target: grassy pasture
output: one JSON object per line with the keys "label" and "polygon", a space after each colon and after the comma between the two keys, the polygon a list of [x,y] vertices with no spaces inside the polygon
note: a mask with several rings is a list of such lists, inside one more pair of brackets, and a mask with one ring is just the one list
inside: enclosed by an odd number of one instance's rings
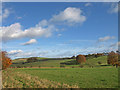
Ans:
{"label": "grassy pasture", "polygon": [[17,71],[14,69],[10,69],[3,71],[2,77],[3,83],[2,81],[3,88],[78,88],[78,86],[73,85],[71,86],[67,84],[63,83],[63,84],[56,82],[48,80],[43,78],[44,79],[39,79],[38,76],[31,76],[31,75],[24,72],[22,72],[18,70]]}
{"label": "grassy pasture", "polygon": [[[11,61],[14,63],[16,63],[27,62],[27,58],[19,58]],[[43,59],[48,59],[50,58],[38,57],[36,58],[40,60]]]}
{"label": "grassy pasture", "polygon": [[[40,82],[44,89],[45,86],[46,88],[59,87],[67,88],[71,87],[88,88],[117,88],[118,84],[118,69],[113,67],[111,68],[49,68],[45,69],[39,68],[29,68],[11,69],[6,70],[8,71],[3,71],[3,79],[4,77],[3,84],[5,88],[6,86],[13,87],[31,87],[29,88],[36,87],[42,87],[42,86],[39,86],[40,84],[39,84]],[[10,76],[7,78],[5,78],[5,74],[6,75]],[[35,85],[32,84],[35,82]],[[28,77],[30,78],[25,78]],[[54,82],[53,84],[51,83]],[[10,73],[12,74],[9,74]]]}
{"label": "grassy pasture", "polygon": [[12,60],[12,63],[17,63],[26,62],[27,60],[27,58],[22,58],[18,59]]}
{"label": "grassy pasture", "polygon": [[[41,67],[60,67],[60,64],[61,62],[70,61],[69,59],[66,59],[66,60],[47,60],[47,61],[38,61],[38,62],[25,63],[25,64],[20,63],[20,64],[12,64],[11,67],[14,67],[14,66],[26,66],[26,67],[31,67],[32,66],[32,67],[39,67],[40,65]],[[72,59],[71,60],[72,60]]]}
{"label": "grassy pasture", "polygon": [[[118,69],[112,66],[107,65],[107,56],[100,56],[102,57],[94,58],[87,58],[86,63],[81,64],[85,67],[81,68],[79,66],[81,65],[65,65],[65,68],[58,68],[56,67],[60,67],[60,63],[73,62],[74,64],[75,60],[75,59],[56,60],[52,60],[50,59],[43,61],[43,59],[47,59],[45,58],[37,58],[40,60],[42,60],[42,61],[35,62],[22,64],[22,62],[26,62],[26,59],[18,59],[13,62],[19,64],[14,64],[10,67],[18,66],[16,65],[22,66],[31,67],[55,67],[53,68],[10,68],[6,70],[3,71],[3,87],[6,88],[6,87],[13,88],[79,88],[117,88],[118,86]],[[101,62],[101,64],[98,64],[98,62]],[[90,67],[93,66],[92,68]],[[69,67],[71,68],[66,68]]]}
{"label": "grassy pasture", "polygon": [[[70,61],[75,62],[76,60],[75,59],[71,59],[59,60],[49,60],[49,57],[48,60],[35,62],[28,63],[22,64],[22,62],[26,62],[24,58],[24,60],[19,59],[14,61],[13,59],[13,63],[18,62],[20,63],[18,64],[12,64],[11,67],[16,67],[18,66],[25,67],[23,66],[28,67],[40,67],[38,66],[43,67],[60,67],[60,63],[69,62]],[[94,58],[87,58],[86,63],[83,63],[82,65],[87,68],[92,66],[95,67],[110,67],[112,66],[108,66],[107,63],[107,56],[100,56],[102,57]],[[81,66],[79,65],[63,65],[66,67]],[[40,60],[46,59],[48,58],[37,58]],[[100,62],[101,62],[101,65],[97,63]]]}

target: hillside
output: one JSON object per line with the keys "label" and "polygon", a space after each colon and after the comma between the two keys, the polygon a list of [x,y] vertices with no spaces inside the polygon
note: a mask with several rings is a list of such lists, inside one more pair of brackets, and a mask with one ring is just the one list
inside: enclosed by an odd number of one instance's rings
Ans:
{"label": "hillside", "polygon": [[[18,58],[11,61],[14,63],[16,63],[27,62],[27,59],[29,58]],[[48,59],[50,58],[39,57],[35,57],[40,60],[41,58],[41,60],[44,59]]]}
{"label": "hillside", "polygon": [[[27,58],[22,59],[18,59],[14,60],[12,65],[10,66],[13,67],[60,67],[62,65],[64,67],[77,67],[81,65],[71,64],[77,61],[74,59],[58,59],[46,58],[42,58],[38,57],[38,60],[40,61],[35,62],[27,63]],[[97,67],[104,66],[108,66],[107,63],[107,56],[100,56],[102,57],[94,58],[87,58],[86,63],[82,64],[84,67]],[[69,64],[63,64],[66,63],[72,63],[68,65]],[[101,62],[101,64],[98,64],[98,62]]]}
{"label": "hillside", "polygon": [[[46,69],[38,68],[21,68],[5,70],[3,73],[3,87],[14,88],[72,88],[92,88],[117,88],[118,86],[118,69],[113,67],[111,68],[50,68]],[[13,72],[15,73],[10,73]]]}

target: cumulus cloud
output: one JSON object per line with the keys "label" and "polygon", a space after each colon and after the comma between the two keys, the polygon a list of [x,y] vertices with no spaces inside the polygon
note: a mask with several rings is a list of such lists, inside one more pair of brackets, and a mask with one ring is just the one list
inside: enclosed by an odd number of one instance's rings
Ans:
{"label": "cumulus cloud", "polygon": [[66,24],[72,25],[73,24],[80,23],[81,24],[86,21],[86,16],[83,15],[83,11],[79,8],[71,7],[66,8],[63,12],[62,10],[59,14],[53,16],[50,20],[51,22],[56,23],[63,23],[64,22]]}
{"label": "cumulus cloud", "polygon": [[62,24],[64,24],[71,25],[79,23],[81,24],[86,21],[86,16],[83,15],[83,11],[79,8],[71,7],[69,7],[59,13],[55,15],[51,16],[53,17],[48,20],[45,20],[45,19],[38,23],[36,26],[46,27],[47,25],[54,24],[59,24],[57,25]]}
{"label": "cumulus cloud", "polygon": [[85,6],[87,7],[93,5],[90,3],[86,3]]}
{"label": "cumulus cloud", "polygon": [[36,39],[32,39],[27,42],[21,44],[23,45],[29,45],[37,42],[37,40]]}
{"label": "cumulus cloud", "polygon": [[[71,25],[78,23],[80,23],[80,24],[84,22],[85,20],[86,22],[86,18],[83,14],[83,11],[79,8],[69,7],[67,8],[63,11],[58,14],[53,16],[51,19],[47,20],[43,20],[41,21],[33,27],[28,28],[23,30],[21,27],[23,26],[19,23],[15,23],[10,25],[11,26],[6,26],[0,27],[0,38],[2,38],[2,41],[5,42],[16,39],[27,38],[43,37],[50,37],[52,35],[53,31],[58,31],[58,30],[55,26],[56,23],[59,23]],[[9,13],[10,12],[6,9],[4,12],[6,13],[2,16],[5,18],[8,17]],[[61,36],[61,34],[57,35],[60,36]]]}
{"label": "cumulus cloud", "polygon": [[21,50],[12,50],[8,52],[9,55],[13,55],[24,52]]}
{"label": "cumulus cloud", "polygon": [[112,3],[110,9],[107,11],[110,13],[118,13],[118,4],[116,3]]}
{"label": "cumulus cloud", "polygon": [[112,39],[116,39],[115,38],[114,36],[104,36],[106,37],[102,37],[98,39],[98,42],[102,42],[107,41]]}
{"label": "cumulus cloud", "polygon": [[23,30],[20,28],[22,27],[20,23],[15,23],[11,25],[6,27],[2,26],[4,27],[0,27],[0,39],[1,37],[3,42],[4,42],[15,39],[26,38],[41,37],[50,37],[52,35],[52,31],[55,29],[53,25],[49,25],[48,27],[44,28],[40,26],[37,26],[33,27]]}
{"label": "cumulus cloud", "polygon": [[47,20],[43,20],[36,25],[37,26],[39,26],[44,27],[48,25],[48,21]]}

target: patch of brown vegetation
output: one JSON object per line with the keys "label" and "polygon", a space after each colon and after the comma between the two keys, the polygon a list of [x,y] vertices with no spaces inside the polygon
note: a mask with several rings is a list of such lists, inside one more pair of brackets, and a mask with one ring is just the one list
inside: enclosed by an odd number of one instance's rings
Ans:
{"label": "patch of brown vegetation", "polygon": [[40,79],[36,76],[33,76],[29,74],[17,72],[15,70],[14,73],[12,69],[7,69],[9,70],[3,71],[2,79],[3,77],[3,88],[77,88],[79,87],[75,85],[71,86],[67,84],[64,84],[63,82],[63,84],[56,82],[45,79]]}

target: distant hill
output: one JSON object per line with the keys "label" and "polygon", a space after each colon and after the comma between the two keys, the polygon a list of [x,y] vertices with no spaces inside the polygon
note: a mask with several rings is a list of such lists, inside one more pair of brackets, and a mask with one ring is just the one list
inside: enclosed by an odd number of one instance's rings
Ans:
{"label": "distant hill", "polygon": [[[18,58],[11,61],[14,63],[18,63],[23,62],[27,62],[27,59],[29,58]],[[47,59],[49,58],[41,57],[37,57],[35,58],[42,59]]]}
{"label": "distant hill", "polygon": [[[73,59],[67,59],[63,58],[65,59],[61,58],[42,58],[44,57],[40,58],[42,57],[38,57],[37,56],[38,60],[37,62],[32,62],[28,63],[27,60],[29,58],[21,58],[13,60],[13,65],[12,63],[11,67],[61,67],[59,66],[64,65],[66,67],[72,67],[75,66],[73,67],[79,66],[81,65],[76,65],[73,63],[77,60]],[[92,58],[87,58],[86,63],[82,64],[84,67],[92,67],[90,66],[94,67],[107,66],[107,56],[100,56],[102,57]],[[64,64],[66,63],[72,63],[70,64]],[[97,63],[99,62],[102,64]]]}

